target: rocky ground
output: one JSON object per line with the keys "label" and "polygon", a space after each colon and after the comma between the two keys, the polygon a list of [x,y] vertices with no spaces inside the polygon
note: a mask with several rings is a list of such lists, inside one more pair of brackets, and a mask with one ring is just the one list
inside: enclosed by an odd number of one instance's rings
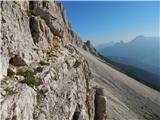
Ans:
{"label": "rocky ground", "polygon": [[160,93],[157,91],[142,84],[120,72],[114,69],[108,65],[98,58],[81,49],[79,49],[79,50],[87,60],[90,66],[95,78],[95,85],[97,85],[103,87],[105,92],[104,92],[107,99],[107,107],[108,119],[111,120],[159,120],[160,118]]}
{"label": "rocky ground", "polygon": [[[0,104],[1,102],[0,111],[0,119],[3,120],[107,120],[118,120],[151,119],[156,120],[160,119],[159,112],[160,114],[160,94],[156,91],[115,70],[96,57],[95,57],[90,54],[99,55],[89,40],[84,44],[81,39],[72,29],[71,25],[67,19],[65,10],[62,3],[53,1],[1,1],[1,19],[0,62]],[[102,86],[104,90],[101,89]]]}
{"label": "rocky ground", "polygon": [[[1,104],[0,109],[0,119],[3,120],[94,120],[95,117],[102,120],[106,119],[106,100],[104,94],[97,92],[103,90],[92,87],[93,78],[87,62],[84,57],[81,56],[74,45],[82,47],[83,43],[79,36],[73,31],[70,24],[67,19],[64,7],[63,7],[62,3],[54,1],[1,1],[1,25],[0,58],[0,100]],[[98,107],[100,103],[102,107]],[[103,107],[103,111],[99,110]]]}

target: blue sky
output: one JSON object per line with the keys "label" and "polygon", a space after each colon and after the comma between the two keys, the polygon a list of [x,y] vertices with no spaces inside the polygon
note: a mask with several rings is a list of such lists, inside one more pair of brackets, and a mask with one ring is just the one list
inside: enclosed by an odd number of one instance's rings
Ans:
{"label": "blue sky", "polygon": [[160,27],[159,23],[160,11],[159,6],[160,8],[160,2],[136,2],[132,1],[128,2],[108,1],[99,2],[93,1],[95,2],[77,1],[79,2],[73,1],[65,1],[63,3],[66,9],[68,18],[72,25],[74,31],[78,33],[84,41],[88,39],[89,39],[95,44],[93,45],[97,45],[105,43],[112,41],[121,41],[119,40],[127,41],[131,40],[137,36],[137,35],[152,36],[158,36],[159,32],[159,27]]}

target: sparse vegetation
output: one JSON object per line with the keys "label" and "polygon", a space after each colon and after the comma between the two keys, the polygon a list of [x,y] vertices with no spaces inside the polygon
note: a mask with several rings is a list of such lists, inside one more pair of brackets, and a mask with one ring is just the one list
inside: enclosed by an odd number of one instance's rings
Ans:
{"label": "sparse vegetation", "polygon": [[40,90],[37,95],[37,103],[39,103],[46,97],[45,93],[41,90]]}
{"label": "sparse vegetation", "polygon": [[18,69],[17,73],[15,74],[18,75],[26,77],[25,76],[25,71],[21,70],[23,69]]}
{"label": "sparse vegetation", "polygon": [[37,44],[39,41],[39,39],[35,37],[33,39],[34,44]]}
{"label": "sparse vegetation", "polygon": [[7,70],[7,76],[11,77],[10,78],[14,76],[15,74],[15,72],[9,68]]}
{"label": "sparse vegetation", "polygon": [[5,91],[6,91],[6,95],[13,95],[17,93],[18,92],[16,92],[9,88],[6,88]]}
{"label": "sparse vegetation", "polygon": [[37,86],[41,84],[42,84],[42,80],[39,78],[35,78],[34,74],[35,76],[35,72],[34,72],[30,70],[26,70],[25,72],[21,71],[17,71],[19,72],[17,74],[25,77],[26,78],[22,81],[21,82],[21,83],[25,83],[30,86],[33,87],[33,86]]}
{"label": "sparse vegetation", "polygon": [[40,16],[41,18],[42,19],[46,21],[48,21],[49,20],[47,16]]}
{"label": "sparse vegetation", "polygon": [[32,113],[33,117],[33,120],[37,120],[38,118],[36,114],[35,113],[35,112]]}
{"label": "sparse vegetation", "polygon": [[67,49],[68,49],[68,45],[63,46]]}
{"label": "sparse vegetation", "polygon": [[49,65],[49,63],[44,61],[40,61],[39,64],[42,65]]}
{"label": "sparse vegetation", "polygon": [[33,10],[29,9],[31,10],[27,10],[27,14],[29,17],[33,16],[37,16],[37,13]]}
{"label": "sparse vegetation", "polygon": [[80,60],[76,60],[76,61],[73,66],[75,68],[79,67],[81,65],[81,61]]}
{"label": "sparse vegetation", "polygon": [[53,57],[54,56],[52,52],[47,52],[48,57]]}
{"label": "sparse vegetation", "polygon": [[157,84],[159,80],[160,76],[149,72],[139,68],[128,65],[127,65],[120,63],[112,61],[106,57],[102,56],[101,57],[100,55],[101,59],[105,60],[105,63],[109,65],[115,69],[133,78],[146,85],[151,87],[152,88],[156,89],[156,90],[160,91],[160,89],[159,84]]}
{"label": "sparse vegetation", "polygon": [[42,67],[38,67],[35,69],[35,73],[40,72],[44,71],[43,70],[43,68]]}

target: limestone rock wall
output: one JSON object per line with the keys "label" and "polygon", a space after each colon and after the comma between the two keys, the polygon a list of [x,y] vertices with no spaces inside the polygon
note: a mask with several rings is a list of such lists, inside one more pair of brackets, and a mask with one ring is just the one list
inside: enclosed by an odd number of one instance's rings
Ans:
{"label": "limestone rock wall", "polygon": [[[57,50],[55,54],[62,54],[62,47],[69,42],[72,43],[80,43],[77,41],[81,41],[80,37],[72,31],[70,23],[67,20],[65,11],[63,6],[62,3],[58,2],[50,1],[30,1],[21,2],[16,1],[12,2],[6,1],[2,1],[1,4],[1,38],[0,61],[2,61],[0,64],[0,78],[7,75],[7,71],[9,59],[16,55],[18,55],[22,57],[28,65],[32,62],[35,61],[39,61],[44,58],[46,57],[46,53],[50,51],[51,49],[55,49],[55,47],[57,47]],[[54,46],[53,43],[57,43],[55,42],[59,42],[57,46]]]}
{"label": "limestone rock wall", "polygon": [[61,2],[47,1],[1,1],[1,37],[0,46],[0,78],[1,82],[0,93],[0,100],[1,104],[0,117],[1,120],[68,120],[94,120],[95,112],[95,91],[92,87],[92,78],[87,61],[84,59],[76,49],[74,44],[82,48],[83,43],[79,36],[73,32],[71,26],[66,17],[65,10]]}

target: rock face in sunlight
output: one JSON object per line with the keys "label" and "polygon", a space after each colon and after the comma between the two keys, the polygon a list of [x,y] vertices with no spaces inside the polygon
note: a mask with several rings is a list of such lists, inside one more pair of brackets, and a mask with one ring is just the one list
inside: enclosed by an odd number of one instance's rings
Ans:
{"label": "rock face in sunlight", "polygon": [[98,120],[106,120],[107,118],[107,112],[106,114],[107,110],[107,106],[105,105],[107,105],[105,95],[104,97],[104,92],[102,88],[96,88],[96,92],[95,97],[96,95],[95,100],[95,111],[96,115],[95,113],[95,119]]}
{"label": "rock face in sunlight", "polygon": [[83,49],[87,51],[96,56],[98,56],[98,52],[97,51],[92,44],[90,40],[88,40],[84,43],[83,48]]}
{"label": "rock face in sunlight", "polygon": [[[96,95],[96,90],[92,86],[92,76],[87,62],[76,49],[75,45],[83,48],[84,44],[78,35],[73,32],[71,26],[66,17],[66,13],[62,4],[58,2],[49,1],[26,1],[22,2],[18,1],[3,1],[1,4],[1,11],[2,16],[1,20],[2,26],[0,60],[1,100],[0,98],[1,104],[0,120],[6,120],[10,119],[15,120],[65,120],[94,120],[96,112],[95,111],[95,104],[98,105],[101,100],[105,104],[105,99],[98,98],[97,102],[95,103]],[[97,54],[95,50],[93,49],[92,53]],[[89,51],[91,49],[86,47]]]}

